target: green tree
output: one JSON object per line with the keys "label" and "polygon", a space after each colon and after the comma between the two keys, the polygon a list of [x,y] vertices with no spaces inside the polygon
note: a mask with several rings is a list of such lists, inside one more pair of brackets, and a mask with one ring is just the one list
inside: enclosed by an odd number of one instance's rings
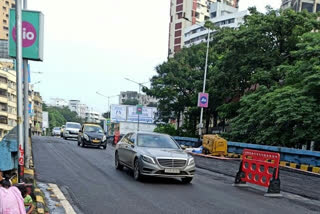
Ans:
{"label": "green tree", "polygon": [[173,136],[177,135],[176,134],[176,130],[175,127],[171,124],[166,124],[164,125],[158,125],[154,130],[154,132],[167,134]]}

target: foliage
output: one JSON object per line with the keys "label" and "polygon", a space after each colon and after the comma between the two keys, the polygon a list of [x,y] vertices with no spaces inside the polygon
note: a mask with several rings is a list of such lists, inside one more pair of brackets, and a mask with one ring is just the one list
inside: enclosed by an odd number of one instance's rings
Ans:
{"label": "foliage", "polygon": [[74,122],[83,123],[83,121],[82,119],[78,117],[77,113],[70,110],[69,108],[65,107],[61,108],[57,107],[45,106],[44,110],[48,111],[49,119],[49,127],[51,131],[54,127],[62,127],[60,126],[65,125],[66,122]]}
{"label": "foliage", "polygon": [[171,124],[166,124],[164,125],[158,125],[154,130],[154,132],[167,134],[173,136],[177,135],[176,134],[176,131],[174,126]]}
{"label": "foliage", "polygon": [[[250,15],[245,17],[245,22],[238,29],[226,28],[221,28],[217,30],[210,43],[206,89],[209,94],[209,107],[204,112],[204,117],[206,132],[220,124],[224,126],[230,124],[227,135],[230,139],[239,141],[296,147],[312,140],[319,141],[320,123],[319,113],[320,99],[320,72],[319,60],[320,56],[319,35],[320,24],[318,20],[319,14],[309,13],[305,11],[297,13],[291,10],[278,11],[268,8],[267,14],[260,13],[254,8],[250,8]],[[183,130],[195,136],[199,119],[199,108],[197,108],[197,94],[202,90],[206,45],[202,43],[188,48],[184,48],[166,61],[156,67],[157,74],[151,80],[151,89],[143,88],[146,93],[159,99],[158,107],[161,119],[166,122],[172,119],[177,120],[179,130]],[[183,127],[179,127],[180,118],[183,114],[184,120]],[[207,27],[214,28],[210,23],[206,23]]]}

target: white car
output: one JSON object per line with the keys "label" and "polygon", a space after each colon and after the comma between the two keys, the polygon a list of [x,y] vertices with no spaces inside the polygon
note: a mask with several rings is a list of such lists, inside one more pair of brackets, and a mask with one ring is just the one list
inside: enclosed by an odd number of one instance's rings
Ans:
{"label": "white car", "polygon": [[61,128],[59,127],[54,127],[52,130],[52,136],[60,136],[61,134]]}
{"label": "white car", "polygon": [[79,130],[81,129],[81,124],[79,123],[71,122],[67,122],[65,126],[64,132],[63,133],[63,137],[64,139],[73,138],[77,139],[78,137]]}

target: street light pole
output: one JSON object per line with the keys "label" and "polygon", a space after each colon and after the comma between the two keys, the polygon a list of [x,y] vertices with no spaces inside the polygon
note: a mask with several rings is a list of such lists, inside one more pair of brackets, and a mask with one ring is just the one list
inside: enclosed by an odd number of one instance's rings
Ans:
{"label": "street light pole", "polygon": [[[28,61],[27,59],[23,59],[23,73],[24,101],[24,134],[25,154],[25,165],[28,169],[29,167],[30,160],[31,154],[31,146],[29,143],[29,110],[28,112],[29,106],[29,95],[28,68]],[[23,3],[23,9],[27,10],[27,0],[24,0]]]}
{"label": "street light pole", "polygon": [[[128,78],[124,78],[127,80],[136,84],[138,84],[139,88],[138,97],[139,95],[138,100],[138,104],[140,104],[140,103],[141,94],[140,96],[141,86],[143,86],[143,84],[150,82],[148,81],[149,82],[140,83],[132,80]],[[140,121],[139,123],[140,117],[138,113],[138,120],[137,131],[139,131],[139,125]]]}
{"label": "street light pole", "polygon": [[[97,91],[96,94],[97,94],[104,97],[108,99],[108,109],[110,115],[110,113],[110,109],[111,111],[110,106],[110,98],[118,96],[120,96],[120,95],[106,96],[102,94]],[[109,118],[110,116],[109,114]]]}
{"label": "street light pole", "polygon": [[[206,53],[205,64],[204,73],[203,84],[203,88],[202,93],[205,93],[206,85],[206,80],[208,65],[208,59],[210,44],[210,35],[211,31],[210,29],[198,24],[194,24],[201,27],[206,28],[208,32],[207,35],[207,40]],[[199,132],[199,133],[200,138],[202,134],[203,122],[203,107],[201,107],[200,115]],[[186,20],[190,22],[191,22],[188,18],[184,17],[182,18]]]}
{"label": "street light pole", "polygon": [[[206,85],[206,80],[208,64],[208,58],[210,43],[210,29],[208,29],[207,42],[206,58],[205,61],[205,68],[203,82],[203,88],[202,92],[205,93]],[[203,122],[203,107],[201,107],[200,117],[199,130],[199,136],[203,135],[202,134]]]}
{"label": "street light pole", "polygon": [[16,36],[17,34],[16,41],[16,70],[17,70],[16,74],[17,96],[17,129],[18,151],[18,165],[19,163],[18,172],[18,181],[19,183],[23,181],[24,173],[24,154],[23,123],[23,101],[22,78],[23,67],[22,52],[22,17],[21,4],[22,4],[21,0],[16,0]]}

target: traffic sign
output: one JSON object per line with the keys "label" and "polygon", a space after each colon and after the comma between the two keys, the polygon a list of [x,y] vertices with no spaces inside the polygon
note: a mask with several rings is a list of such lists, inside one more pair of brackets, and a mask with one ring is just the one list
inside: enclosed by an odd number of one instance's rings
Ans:
{"label": "traffic sign", "polygon": [[209,97],[208,93],[199,93],[198,96],[198,107],[205,108],[209,107],[208,106],[208,97]]}
{"label": "traffic sign", "polygon": [[141,105],[137,105],[136,108],[136,113],[140,115],[142,114],[142,112],[143,106]]}

